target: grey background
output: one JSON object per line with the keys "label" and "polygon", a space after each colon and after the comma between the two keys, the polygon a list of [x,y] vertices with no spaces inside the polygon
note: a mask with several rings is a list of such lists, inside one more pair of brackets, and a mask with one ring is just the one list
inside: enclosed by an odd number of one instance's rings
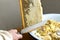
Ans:
{"label": "grey background", "polygon": [[[17,0],[0,0],[0,29],[8,29],[15,28],[22,25],[21,23],[21,19],[19,7],[19,1]],[[60,0],[42,0],[42,4],[44,11],[44,13],[60,13]]]}
{"label": "grey background", "polygon": [[20,11],[19,4],[18,0],[0,0],[0,29],[7,29],[16,28],[21,25],[21,20],[19,19],[21,19],[20,15]]}
{"label": "grey background", "polygon": [[42,1],[42,5],[44,10],[44,13],[60,13],[60,0],[40,0]]}

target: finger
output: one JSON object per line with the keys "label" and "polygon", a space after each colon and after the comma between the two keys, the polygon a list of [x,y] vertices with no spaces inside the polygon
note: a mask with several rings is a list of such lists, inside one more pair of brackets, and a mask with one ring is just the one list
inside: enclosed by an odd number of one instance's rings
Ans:
{"label": "finger", "polygon": [[21,39],[23,36],[21,34],[17,34],[18,39]]}
{"label": "finger", "polygon": [[12,30],[16,33],[18,32],[16,29]]}
{"label": "finger", "polygon": [[[14,36],[14,40],[22,39],[23,36],[21,34],[17,34]],[[15,38],[15,36],[16,36],[16,37]]]}
{"label": "finger", "polygon": [[13,29],[9,30],[15,33],[19,32],[15,29]]}

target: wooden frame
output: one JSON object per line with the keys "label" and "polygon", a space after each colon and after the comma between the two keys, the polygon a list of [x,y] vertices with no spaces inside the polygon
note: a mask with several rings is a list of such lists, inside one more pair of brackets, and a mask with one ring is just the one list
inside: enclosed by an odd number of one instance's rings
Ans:
{"label": "wooden frame", "polygon": [[37,24],[37,23],[41,22],[42,18],[43,11],[42,10],[41,1],[39,0],[20,0],[19,4],[20,2],[20,14],[21,12],[22,22],[23,28],[33,25]]}

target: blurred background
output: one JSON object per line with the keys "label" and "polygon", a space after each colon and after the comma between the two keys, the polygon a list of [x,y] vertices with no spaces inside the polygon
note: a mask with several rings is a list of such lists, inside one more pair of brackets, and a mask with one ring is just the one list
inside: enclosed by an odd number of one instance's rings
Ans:
{"label": "blurred background", "polygon": [[17,0],[0,0],[0,29],[7,29],[16,28],[21,25],[21,19],[20,14],[19,1]]}
{"label": "blurred background", "polygon": [[42,5],[44,10],[44,13],[60,13],[60,0],[40,0],[42,1]]}
{"label": "blurred background", "polygon": [[[16,28],[22,25],[20,13],[19,2],[19,0],[0,0],[0,29],[7,29]],[[44,13],[60,13],[60,0],[40,0],[42,1],[42,5],[43,7]]]}

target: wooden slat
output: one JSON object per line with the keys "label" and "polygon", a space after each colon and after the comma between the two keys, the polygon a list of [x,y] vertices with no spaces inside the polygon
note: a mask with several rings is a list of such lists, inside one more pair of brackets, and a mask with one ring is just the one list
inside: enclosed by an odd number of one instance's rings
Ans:
{"label": "wooden slat", "polygon": [[19,4],[20,2],[20,12],[22,19],[22,28],[26,28],[25,27],[24,15],[23,11],[22,0],[20,0]]}

